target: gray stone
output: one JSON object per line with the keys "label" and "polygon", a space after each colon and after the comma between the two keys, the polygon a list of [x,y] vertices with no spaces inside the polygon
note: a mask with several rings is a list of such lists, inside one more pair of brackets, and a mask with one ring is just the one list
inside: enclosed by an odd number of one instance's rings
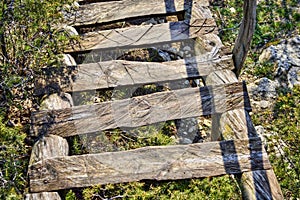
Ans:
{"label": "gray stone", "polygon": [[269,107],[271,103],[269,101],[263,100],[261,101],[260,102],[260,107],[263,109],[265,109]]}
{"label": "gray stone", "polygon": [[63,25],[60,29],[60,30],[64,30],[69,36],[78,36],[79,35],[77,31],[74,27],[66,25]]}
{"label": "gray stone", "polygon": [[264,144],[265,148],[266,148],[268,144],[267,139],[268,137],[265,130],[263,126],[259,125],[260,126],[255,126],[255,129],[258,135],[261,139],[263,144]]}
{"label": "gray stone", "polygon": [[292,38],[280,41],[281,42],[276,45],[272,45],[263,51],[259,58],[260,63],[261,62],[272,62],[276,63],[277,68],[276,70],[276,74],[275,76],[281,85],[289,85],[287,86],[292,87],[296,84],[300,84],[298,82],[298,76],[300,64],[300,35],[299,35]]}
{"label": "gray stone", "polygon": [[253,99],[257,101],[266,100],[272,100],[276,98],[277,97],[276,88],[279,87],[279,83],[277,81],[273,81],[265,77],[255,81],[254,85],[253,83],[248,85],[248,87],[249,93],[252,98]]}
{"label": "gray stone", "polygon": [[159,49],[157,49],[158,54],[162,57],[164,61],[171,61],[171,59],[170,55],[166,52]]}
{"label": "gray stone", "polygon": [[288,85],[291,89],[292,88],[296,85],[300,85],[300,67],[292,67],[289,71],[287,77],[288,75]]}
{"label": "gray stone", "polygon": [[265,132],[265,130],[263,126],[259,125],[260,126],[255,126],[255,129],[258,135],[263,136],[264,136]]}
{"label": "gray stone", "polygon": [[191,47],[189,46],[185,46],[183,49],[183,51],[187,51],[190,52],[191,51]]}
{"label": "gray stone", "polygon": [[67,93],[61,93],[60,95],[56,93],[51,95],[41,102],[40,110],[49,110],[60,109],[69,108],[73,106],[74,105],[73,102],[71,95]]}
{"label": "gray stone", "polygon": [[69,54],[62,54],[63,58],[62,59],[62,64],[65,66],[76,66],[77,64],[74,58]]}
{"label": "gray stone", "polygon": [[260,62],[269,61],[271,60],[277,62],[280,68],[281,67],[288,68],[292,66],[299,66],[300,68],[300,37],[299,35],[292,38],[286,40],[282,40],[278,45],[274,46],[272,45],[263,51],[259,59]]}
{"label": "gray stone", "polygon": [[153,18],[151,18],[151,19],[147,21],[142,23],[142,25],[156,25],[158,22]]}

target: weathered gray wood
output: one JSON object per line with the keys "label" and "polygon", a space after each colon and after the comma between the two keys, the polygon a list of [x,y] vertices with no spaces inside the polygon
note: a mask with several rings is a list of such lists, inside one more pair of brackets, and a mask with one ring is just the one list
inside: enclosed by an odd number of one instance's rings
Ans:
{"label": "weathered gray wood", "polygon": [[174,61],[161,63],[145,62],[140,62],[117,60],[79,65],[77,70],[78,72],[73,83],[64,88],[64,91],[73,91],[93,90],[121,86],[140,84],[147,84],[151,83],[176,80],[188,78],[198,78],[201,76],[206,76],[214,70],[227,69],[233,69],[232,58],[231,56],[225,56],[221,57],[217,56],[211,57],[210,53],[206,55]]}
{"label": "weathered gray wood", "polygon": [[61,199],[60,195],[56,192],[42,192],[40,193],[36,193],[26,194],[25,199],[26,200],[61,200]]}
{"label": "weathered gray wood", "polygon": [[[212,115],[212,140],[221,139],[243,139],[251,137],[257,137],[256,131],[251,120],[251,118],[246,110],[242,108],[231,110],[221,114],[216,114]],[[242,190],[243,199],[255,200],[260,199],[283,199],[283,197],[280,186],[272,169],[253,172],[246,172],[236,177],[241,186]],[[233,72],[225,71],[215,71],[209,75],[206,79],[206,84],[216,85],[236,82],[238,81],[235,74]],[[264,150],[263,144],[261,148],[263,152]]]}
{"label": "weathered gray wood", "polygon": [[215,113],[222,113],[232,109],[241,108],[245,106],[244,100],[243,83],[235,83],[228,85],[221,85],[212,87],[190,88],[171,91],[161,92],[129,99],[107,102],[94,105],[78,106],[73,108],[67,109],[48,111],[40,111],[32,115],[32,130],[35,135],[49,133],[59,135],[63,137],[94,132],[109,129],[120,127],[136,127],[170,120],[207,115]]}
{"label": "weathered gray wood", "polygon": [[[39,139],[33,146],[29,163],[29,169],[32,164],[40,161],[42,162],[46,159],[54,157],[63,156],[68,156],[69,150],[68,142],[64,138],[54,135],[48,134],[47,136],[43,136],[39,138]],[[42,106],[45,110],[70,108],[73,104],[63,102],[63,97],[67,99],[70,98],[67,94],[61,94],[60,97],[56,95],[48,97],[43,101],[47,103]],[[40,193],[27,194],[25,200],[60,200],[61,198],[57,192],[43,192]]]}
{"label": "weathered gray wood", "polygon": [[49,135],[47,136],[42,138],[34,144],[31,154],[29,165],[31,165],[38,161],[53,157],[62,156],[67,156],[69,152],[69,148],[68,143],[65,139],[56,135]]}
{"label": "weathered gray wood", "polygon": [[[31,191],[35,192],[46,191],[77,187],[83,187],[98,184],[118,183],[136,181],[148,179],[161,180],[168,180],[217,176],[227,174],[234,174],[253,170],[270,169],[271,167],[266,153],[261,151],[262,141],[258,138],[253,139],[217,142],[201,143],[186,145],[165,146],[153,147],[146,147],[133,150],[118,152],[110,152],[106,153],[64,157],[58,157],[37,163],[31,166],[29,173]],[[263,159],[257,161],[257,156]]]}
{"label": "weathered gray wood", "polygon": [[[162,15],[172,13],[181,12],[186,9],[186,0],[154,0],[150,1],[146,0],[122,0],[110,2],[112,1],[101,2],[83,5],[80,5],[77,11],[70,14],[66,15],[66,20],[69,25],[76,26],[96,24],[122,20],[130,18],[140,17],[152,15]],[[196,8],[202,6],[209,6],[208,0],[193,0],[193,6]],[[206,10],[206,7],[201,9]]]}
{"label": "weathered gray wood", "polygon": [[[219,140],[223,137],[223,139],[242,139],[256,136],[256,132],[254,127],[252,124],[251,119],[248,113],[245,109],[241,108],[242,109],[236,109],[223,113],[216,114],[212,115],[212,133],[211,137],[212,141]],[[215,71],[210,74],[206,78],[205,83],[208,85],[218,85],[223,84],[234,83],[238,82],[238,80],[233,72],[229,70],[223,70],[221,71]],[[244,107],[251,107],[249,99],[246,95],[244,103],[247,105]],[[244,88],[245,95],[247,93],[246,88]]]}
{"label": "weathered gray wood", "polygon": [[[47,135],[46,137],[42,137],[39,141],[34,144],[31,155],[29,163],[29,169],[32,164],[33,164],[40,161],[42,162],[47,159],[59,156],[68,156],[69,148],[67,141],[63,138],[55,135]],[[61,200],[61,199],[60,195],[56,192],[43,192],[41,193],[34,193],[26,194],[25,199],[26,200]]]}
{"label": "weathered gray wood", "polygon": [[166,23],[155,25],[134,26],[132,27],[109,30],[100,31],[92,32],[87,33],[81,36],[78,43],[70,46],[66,48],[65,52],[71,53],[72,52],[79,52],[86,51],[110,49],[119,48],[126,48],[143,47],[159,43],[170,42],[175,42],[195,38],[208,33],[216,33],[217,29],[214,19],[209,18],[207,19],[197,19]]}
{"label": "weathered gray wood", "polygon": [[[273,170],[271,169],[267,169],[269,170],[261,170],[253,171],[250,173],[243,173],[242,180],[249,184],[243,184],[244,193],[243,198],[243,199],[250,200],[271,199],[276,200],[280,200],[284,199],[282,192],[278,184],[278,182]],[[252,191],[256,191],[257,192],[252,192]]]}
{"label": "weathered gray wood", "polygon": [[235,73],[238,77],[240,73],[247,55],[248,50],[249,50],[253,34],[255,30],[256,22],[256,8],[257,0],[244,0],[243,11],[243,18],[242,23],[240,27],[238,36],[235,42],[234,48],[233,51],[233,58],[235,65]]}

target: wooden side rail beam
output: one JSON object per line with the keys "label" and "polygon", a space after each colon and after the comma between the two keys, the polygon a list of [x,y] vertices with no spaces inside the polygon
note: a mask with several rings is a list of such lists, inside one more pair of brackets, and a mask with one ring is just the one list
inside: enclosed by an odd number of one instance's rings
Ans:
{"label": "wooden side rail beam", "polygon": [[233,51],[233,59],[235,67],[234,71],[237,77],[238,77],[240,73],[247,55],[248,50],[249,50],[253,34],[254,34],[256,23],[256,14],[257,0],[244,0],[243,11],[243,18],[242,23],[240,27],[238,36],[235,42],[234,48]]}

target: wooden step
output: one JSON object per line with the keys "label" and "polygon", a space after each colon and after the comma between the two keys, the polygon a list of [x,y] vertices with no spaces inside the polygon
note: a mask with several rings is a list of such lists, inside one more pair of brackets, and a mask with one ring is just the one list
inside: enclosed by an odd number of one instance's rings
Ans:
{"label": "wooden step", "polygon": [[98,24],[122,20],[130,18],[143,17],[143,16],[164,15],[174,13],[183,12],[189,8],[188,4],[193,4],[193,7],[198,8],[202,6],[208,6],[209,4],[208,0],[188,0],[190,1],[182,0],[154,0],[150,1],[146,0],[122,0],[118,1],[109,1],[93,3],[84,5],[80,5],[78,10],[71,14],[66,15],[66,20],[69,25],[74,26],[85,26],[94,24]]}
{"label": "wooden step", "polygon": [[65,50],[66,53],[79,52],[120,48],[129,48],[141,47],[143,48],[155,44],[162,43],[175,42],[189,39],[193,39],[209,33],[217,33],[216,25],[214,19],[198,19],[191,22],[187,21],[172,22],[155,25],[136,26],[125,28],[109,30],[92,32],[82,35],[78,43],[70,46]]}
{"label": "wooden step", "polygon": [[140,84],[146,84],[190,78],[197,78],[206,76],[215,70],[221,70],[226,69],[233,70],[232,56],[226,56],[220,57],[216,55],[206,54],[208,55],[173,61],[161,63],[149,62],[141,62],[118,60],[104,62],[85,64],[79,65],[77,71],[78,71],[74,79],[75,81],[62,90],[69,92],[74,92],[88,90],[94,90],[106,88],[111,88],[119,86],[124,86]]}
{"label": "wooden step", "polygon": [[40,111],[33,114],[31,119],[32,125],[32,131],[33,135],[50,134],[58,135],[64,137],[95,132],[103,130],[112,129],[120,127],[137,127],[170,120],[201,116],[216,113],[222,113],[226,111],[238,108],[244,108],[250,110],[250,106],[248,96],[243,83],[233,83],[233,84],[214,86],[214,87],[209,86],[198,88],[190,88],[156,93],[122,100],[119,100],[92,105],[79,106],[68,109],[45,111]]}
{"label": "wooden step", "polygon": [[127,151],[117,152],[109,152],[105,153],[53,158],[44,160],[34,164],[29,168],[30,188],[32,192],[50,191],[70,188],[85,187],[97,184],[119,183],[146,180],[173,180],[217,176],[227,174],[236,174],[244,172],[265,169],[271,169],[266,152],[262,150],[262,143],[259,137],[250,139],[216,142],[201,143],[186,145],[147,147]]}

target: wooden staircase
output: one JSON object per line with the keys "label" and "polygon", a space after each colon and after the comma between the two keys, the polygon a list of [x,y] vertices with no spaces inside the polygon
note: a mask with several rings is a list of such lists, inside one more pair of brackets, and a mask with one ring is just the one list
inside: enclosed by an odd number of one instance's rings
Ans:
{"label": "wooden staircase", "polygon": [[[29,167],[30,192],[25,199],[60,199],[57,191],[64,189],[89,186],[97,184],[119,183],[146,180],[172,180],[218,176],[232,173],[241,184],[244,199],[284,199],[262,143],[255,130],[248,113],[251,109],[245,82],[239,82],[234,72],[238,73],[248,49],[253,23],[253,2],[245,0],[243,28],[235,46],[233,55],[224,48],[219,38],[216,24],[209,9],[209,0],[124,0],[116,1],[78,0],[79,6],[76,12],[66,13],[68,25],[73,27],[79,32],[80,38],[78,42],[70,45],[66,50],[77,62],[71,78],[66,81],[60,81],[59,85],[62,92],[73,94],[80,92],[125,87],[138,87],[148,84],[161,84],[188,79],[203,79],[203,86],[192,87],[159,92],[117,100],[113,100],[95,104],[75,106],[71,108],[39,111],[32,114],[31,126],[33,135],[39,138],[33,149],[32,162]],[[66,137],[95,133],[107,130],[138,127],[163,122],[210,115],[212,119],[211,142],[162,146],[151,146],[125,151],[69,156]],[[191,54],[186,57],[181,55],[178,49],[176,60],[161,62],[148,62],[116,60],[126,52],[150,48],[168,51],[170,46],[177,46],[183,43],[192,46]],[[162,20],[156,24],[141,23],[142,19],[154,17]]]}

